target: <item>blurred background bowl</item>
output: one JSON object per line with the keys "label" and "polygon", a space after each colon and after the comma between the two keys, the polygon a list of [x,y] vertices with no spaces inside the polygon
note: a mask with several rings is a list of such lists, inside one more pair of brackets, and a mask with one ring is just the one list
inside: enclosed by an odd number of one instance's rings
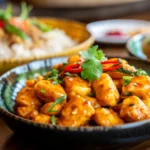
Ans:
{"label": "blurred background bowl", "polygon": [[21,58],[16,59],[0,60],[0,74],[1,74],[12,68],[35,60],[39,60],[49,58],[61,56],[66,56],[73,55],[77,53],[82,50],[85,50],[91,46],[94,42],[94,40],[90,33],[87,30],[85,25],[81,23],[76,21],[63,19],[47,18],[37,18],[41,21],[54,28],[58,28],[64,30],[66,34],[72,38],[74,40],[78,42],[78,44],[70,48],[66,49],[65,48],[62,52],[56,53],[52,53],[45,56],[44,57],[40,56],[38,58],[33,57],[30,59],[19,59]]}
{"label": "blurred background bowl", "polygon": [[[148,39],[149,38],[150,40],[150,34],[140,34],[136,35],[129,39],[126,46],[130,54],[136,57],[144,60],[148,60],[149,62],[150,58],[149,60],[145,52],[144,53],[144,49],[147,49],[147,47],[150,54],[150,46],[149,48],[150,43],[146,43],[148,44],[147,46],[146,44],[144,41]],[[145,47],[143,50],[143,46]]]}

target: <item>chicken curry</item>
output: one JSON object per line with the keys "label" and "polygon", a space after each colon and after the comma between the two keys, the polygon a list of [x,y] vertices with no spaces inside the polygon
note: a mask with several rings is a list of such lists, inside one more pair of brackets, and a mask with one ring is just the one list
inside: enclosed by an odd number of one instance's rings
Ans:
{"label": "chicken curry", "polygon": [[98,50],[98,46],[94,46],[88,50],[82,52],[78,55],[70,56],[67,63],[64,63],[53,66],[52,70],[43,76],[39,76],[35,79],[30,79],[26,81],[26,86],[18,92],[16,99],[16,103],[15,108],[18,115],[24,118],[40,123],[57,125],[64,126],[78,127],[83,126],[112,126],[125,124],[125,123],[138,121],[148,119],[150,118],[150,78],[146,72],[141,69],[137,69],[133,66],[129,65],[127,61],[123,59],[117,58],[112,58],[110,59],[106,58],[102,51]]}

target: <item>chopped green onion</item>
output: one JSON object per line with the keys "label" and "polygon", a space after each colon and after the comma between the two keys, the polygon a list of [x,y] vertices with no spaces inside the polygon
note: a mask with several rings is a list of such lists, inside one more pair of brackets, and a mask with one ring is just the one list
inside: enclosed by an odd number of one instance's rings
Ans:
{"label": "chopped green onion", "polygon": [[49,107],[48,112],[52,112],[53,107],[56,105],[62,103],[65,99],[66,101],[67,96],[65,95],[63,96],[62,96],[56,99],[54,103]]}
{"label": "chopped green onion", "polygon": [[130,92],[126,92],[121,95],[125,96],[132,96],[132,93]]}
{"label": "chopped green onion", "polygon": [[77,74],[72,74],[68,72],[65,73],[66,76],[70,76],[77,77]]}
{"label": "chopped green onion", "polygon": [[41,30],[44,32],[48,32],[52,30],[52,27],[48,26],[45,24],[35,19],[33,19],[31,23],[36,26]]}
{"label": "chopped green onion", "polygon": [[15,34],[23,39],[27,39],[28,37],[23,31],[16,27],[8,23],[7,23],[5,27],[5,30],[10,33],[14,33]]}
{"label": "chopped green onion", "polygon": [[51,119],[52,125],[56,125],[56,119],[54,115],[53,114]]}
{"label": "chopped green onion", "polygon": [[27,6],[28,5],[24,2],[22,2],[21,5],[21,13],[19,17],[20,18],[23,20],[27,19],[27,17],[28,17],[31,10],[32,10],[32,6],[31,5]]}
{"label": "chopped green onion", "polygon": [[129,106],[134,106],[136,104],[129,104]]}
{"label": "chopped green onion", "polygon": [[40,92],[43,93],[45,93],[47,91],[43,89],[42,88]]}
{"label": "chopped green onion", "polygon": [[123,76],[124,84],[124,86],[126,86],[131,82],[132,78],[131,76]]}

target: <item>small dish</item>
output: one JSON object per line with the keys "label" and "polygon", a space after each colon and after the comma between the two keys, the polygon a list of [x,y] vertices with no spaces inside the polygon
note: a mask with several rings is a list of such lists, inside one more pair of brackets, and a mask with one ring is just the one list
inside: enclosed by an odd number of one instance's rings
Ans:
{"label": "small dish", "polygon": [[129,39],[127,43],[127,48],[130,53],[135,56],[141,59],[146,60],[147,60],[147,56],[143,53],[142,47],[142,43],[145,38],[147,35],[141,34],[139,34]]}
{"label": "small dish", "polygon": [[98,21],[90,23],[87,26],[88,31],[90,32],[97,42],[108,44],[125,44],[130,37],[138,33],[144,32],[148,30],[148,26],[150,26],[150,23],[146,21],[136,20],[118,19],[116,20],[112,20]]}
{"label": "small dish", "polygon": [[[41,60],[30,63],[13,69],[9,71],[0,77],[0,114],[10,128],[16,132],[21,134],[21,136],[27,135],[28,136],[33,137],[33,139],[37,138],[42,141],[46,142],[52,141],[50,143],[54,141],[61,142],[71,141],[74,142],[90,143],[101,144],[106,144],[110,143],[112,144],[117,143],[121,144],[141,141],[150,138],[150,120],[146,120],[133,123],[128,123],[124,125],[105,127],[100,126],[86,127],[72,127],[54,126],[50,124],[42,124],[31,121],[23,118],[16,115],[14,111],[14,105],[16,96],[18,91],[24,86],[27,79],[32,78],[40,74],[44,74],[46,72],[51,69],[52,66],[58,63],[66,62],[67,58],[63,57],[57,57],[59,58],[54,58],[46,60]],[[138,68],[142,68],[150,74],[149,62],[142,60],[132,59],[128,58],[127,61],[132,65]]]}

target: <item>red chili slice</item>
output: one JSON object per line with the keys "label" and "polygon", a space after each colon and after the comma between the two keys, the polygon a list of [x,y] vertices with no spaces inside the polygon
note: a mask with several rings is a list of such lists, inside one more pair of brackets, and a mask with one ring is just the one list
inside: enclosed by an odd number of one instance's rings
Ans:
{"label": "red chili slice", "polygon": [[122,66],[122,64],[120,62],[119,64],[105,65],[103,65],[103,71],[113,71],[121,68]]}
{"label": "red chili slice", "polygon": [[67,72],[75,74],[77,73],[81,73],[82,69],[80,64],[69,64],[71,65],[67,65],[64,69],[64,72]]}
{"label": "red chili slice", "polygon": [[117,58],[111,58],[113,59],[109,59],[105,61],[101,62],[101,64],[105,64],[114,63],[112,64],[116,63],[119,63],[119,59]]}
{"label": "red chili slice", "polygon": [[5,26],[5,22],[2,20],[0,20],[0,28],[4,28]]}

